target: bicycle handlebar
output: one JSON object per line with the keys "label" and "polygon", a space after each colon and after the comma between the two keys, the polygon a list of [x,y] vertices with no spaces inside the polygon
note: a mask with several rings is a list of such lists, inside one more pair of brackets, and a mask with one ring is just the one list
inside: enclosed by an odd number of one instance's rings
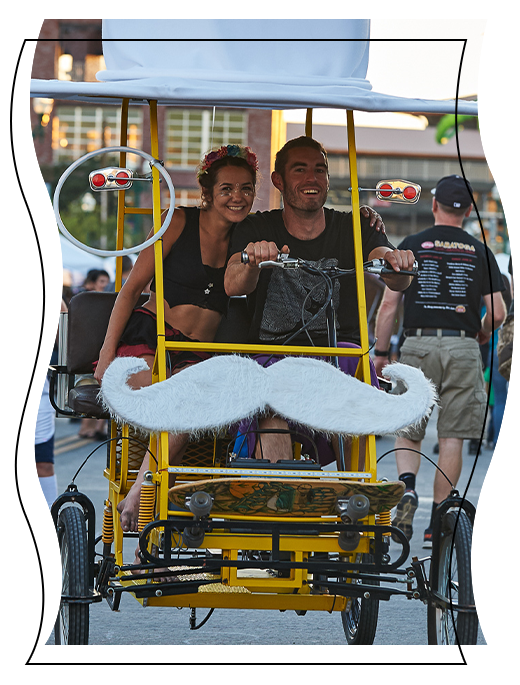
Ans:
{"label": "bicycle handlebar", "polygon": [[[294,258],[287,254],[283,253],[279,253],[276,261],[270,260],[259,263],[258,268],[271,268],[275,267],[280,268],[308,268],[314,272],[321,271],[332,276],[341,276],[355,273],[355,269],[341,269],[329,266],[325,267],[318,267],[307,262],[299,258]],[[418,276],[418,264],[415,260],[411,271],[402,270],[397,272],[383,259],[374,259],[363,264],[363,270],[369,273],[383,275],[394,274],[414,276]],[[250,259],[244,250],[241,254],[241,263],[248,264]]]}

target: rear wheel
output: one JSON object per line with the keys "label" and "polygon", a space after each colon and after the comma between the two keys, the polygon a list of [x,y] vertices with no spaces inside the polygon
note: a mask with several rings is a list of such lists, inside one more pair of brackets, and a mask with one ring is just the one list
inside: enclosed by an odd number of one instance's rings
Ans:
{"label": "rear wheel", "polygon": [[[348,605],[346,610],[341,612],[341,617],[347,643],[351,645],[372,645],[374,641],[377,628],[379,604],[379,599],[372,597],[353,597],[348,599]],[[372,555],[364,554],[362,557],[363,562],[369,563],[373,560]],[[379,585],[379,581],[370,581],[371,585]],[[358,581],[354,580],[350,582],[358,583],[369,582],[369,581]]]}
{"label": "rear wheel", "polygon": [[[62,567],[62,595],[72,597],[89,597],[89,574],[87,533],[84,512],[76,506],[68,506],[60,511],[57,528]],[[67,603],[62,599],[59,612],[55,625],[55,644],[84,645],[88,644],[89,626],[89,603]]]}
{"label": "rear wheel", "polygon": [[443,517],[440,538],[432,543],[438,545],[437,552],[431,556],[439,561],[432,570],[431,581],[431,589],[445,599],[445,603],[441,606],[433,601],[428,604],[427,618],[428,628],[428,643],[442,645],[477,644],[478,618],[476,612],[457,611],[458,607],[474,607],[474,600],[472,582],[471,563],[472,525],[465,511],[450,511]]}

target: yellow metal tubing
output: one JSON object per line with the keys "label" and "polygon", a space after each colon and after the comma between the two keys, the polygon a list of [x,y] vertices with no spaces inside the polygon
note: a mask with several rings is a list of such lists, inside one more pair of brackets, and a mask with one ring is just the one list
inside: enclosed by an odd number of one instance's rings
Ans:
{"label": "yellow metal tubing", "polygon": [[[275,158],[276,154],[286,142],[286,125],[283,118],[283,111],[279,110],[273,110],[271,120],[271,140],[270,163],[270,169],[274,169]],[[270,209],[276,208],[280,207],[280,193],[271,183],[270,192]]]}
{"label": "yellow metal tubing", "polygon": [[[137,215],[141,214],[146,215],[153,215],[153,208],[147,208],[129,207],[125,207],[125,214],[133,214]],[[161,214],[167,211],[167,208],[161,209]]]}
{"label": "yellow metal tubing", "polygon": [[[119,190],[117,196],[117,224],[116,249],[121,250],[124,246],[124,228],[125,206],[125,190]],[[120,145],[124,147],[127,146],[128,120],[129,100],[125,98],[122,102],[121,111],[120,138]],[[116,257],[116,267],[115,290],[117,293],[121,289],[122,283],[122,256]],[[119,155],[119,163],[121,167],[126,167],[126,152],[121,151]]]}
{"label": "yellow metal tubing", "polygon": [[308,137],[312,137],[312,127],[313,109],[309,107],[306,111],[305,130],[305,136]]}
{"label": "yellow metal tubing", "polygon": [[[147,606],[158,606],[204,608],[256,609],[287,611],[288,610],[326,611],[330,613],[334,611],[343,611],[346,607],[347,598],[337,595],[282,594],[225,592],[200,592],[195,594],[158,597],[150,597],[146,599]],[[136,598],[140,603],[145,604],[145,599]]]}
{"label": "yellow metal tubing", "polygon": [[[371,384],[369,358],[368,353],[369,345],[363,261],[358,178],[353,110],[347,110],[348,155],[349,159],[352,202],[353,230],[356,273],[356,279],[359,319],[360,341],[362,350],[368,352],[361,355],[358,365],[356,376],[368,384]],[[373,481],[376,477],[376,461],[375,440],[367,438],[365,449],[365,468],[373,473]]]}
{"label": "yellow metal tubing", "polygon": [[[157,327],[157,347],[156,362],[158,373],[158,381],[166,380],[165,341],[164,298],[163,267],[163,260],[162,239],[158,239],[154,244],[155,266],[156,295],[157,305],[156,309]],[[152,181],[153,228],[155,234],[160,230],[161,220],[160,178],[158,169],[154,166],[152,170]],[[150,101],[151,155],[157,159],[159,154],[158,136],[157,101]]]}
{"label": "yellow metal tubing", "polygon": [[[349,110],[347,114],[348,152],[351,184],[354,245],[356,274],[356,281],[358,297],[359,322],[361,349],[368,351],[369,347],[366,304],[364,280],[361,226],[360,218],[359,187],[358,179],[353,112]],[[361,360],[363,367],[363,380],[370,384],[370,369],[368,355],[362,355]]]}
{"label": "yellow metal tubing", "polygon": [[247,344],[231,343],[199,342],[191,342],[169,341],[165,343],[165,349],[179,351],[188,350],[200,350],[210,352],[220,352],[256,354],[302,355],[311,356],[348,356],[359,357],[365,354],[361,349],[353,348],[317,347],[304,346]]}
{"label": "yellow metal tubing", "polygon": [[[166,359],[165,336],[163,261],[162,238],[154,243],[155,268],[157,335],[157,346],[153,374],[153,382],[166,380]],[[157,457],[158,461],[157,467],[160,474],[161,482],[158,501],[160,518],[166,518],[168,511],[168,474],[166,470],[169,463],[168,440],[168,434],[164,432],[159,436]],[[160,179],[158,169],[154,166],[152,170],[153,183],[152,187],[153,225],[155,234],[159,231],[161,224],[161,210]],[[156,160],[159,156],[157,101],[149,101],[150,115],[151,153]]]}

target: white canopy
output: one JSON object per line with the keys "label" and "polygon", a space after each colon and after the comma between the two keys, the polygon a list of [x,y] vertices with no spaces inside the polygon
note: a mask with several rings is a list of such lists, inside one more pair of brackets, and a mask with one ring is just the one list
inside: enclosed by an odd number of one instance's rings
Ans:
{"label": "white canopy", "polygon": [[[374,92],[366,77],[369,54],[370,20],[155,20],[103,20],[103,49],[107,69],[97,74],[98,82],[83,82],[31,80],[31,96],[112,104],[115,98],[128,98],[133,102],[156,100],[161,104],[184,106],[214,106],[280,109],[316,107],[395,112],[477,114],[477,103],[459,100],[431,100],[398,97]],[[402,65],[405,71],[416,68],[411,55],[410,65]]]}

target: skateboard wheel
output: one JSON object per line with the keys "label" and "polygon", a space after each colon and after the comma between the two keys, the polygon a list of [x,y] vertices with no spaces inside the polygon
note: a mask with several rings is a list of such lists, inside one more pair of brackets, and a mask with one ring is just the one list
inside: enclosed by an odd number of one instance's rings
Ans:
{"label": "skateboard wheel", "polygon": [[338,540],[338,544],[342,550],[347,551],[354,551],[359,544],[360,538],[360,533],[357,531],[344,531],[339,534]]}
{"label": "skateboard wheel", "polygon": [[346,509],[346,515],[354,522],[367,516],[369,512],[370,504],[369,499],[364,495],[358,494],[350,497]]}
{"label": "skateboard wheel", "polygon": [[191,496],[189,503],[189,509],[194,515],[198,517],[207,516],[210,512],[212,507],[213,501],[211,497],[208,493],[202,491],[198,491]]}

